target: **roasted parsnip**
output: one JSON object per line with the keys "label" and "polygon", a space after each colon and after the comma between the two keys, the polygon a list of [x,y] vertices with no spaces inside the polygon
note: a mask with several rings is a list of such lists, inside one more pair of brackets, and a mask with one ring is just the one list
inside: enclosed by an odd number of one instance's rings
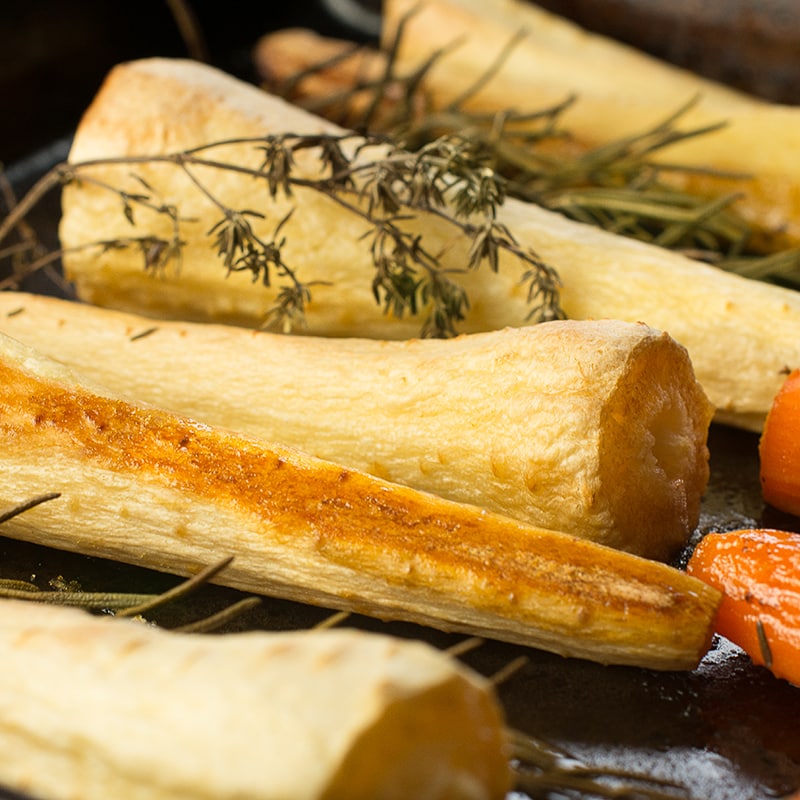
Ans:
{"label": "roasted parsnip", "polygon": [[510,109],[530,111],[576,98],[562,119],[573,144],[595,146],[647,130],[693,101],[697,102],[682,120],[689,129],[722,124],[720,129],[672,145],[654,159],[690,168],[665,175],[667,180],[702,195],[742,194],[735,207],[775,248],[800,244],[800,204],[796,189],[800,176],[796,155],[800,116],[798,108],[763,101],[661,61],[624,44],[593,33],[526,0],[386,0],[383,10],[384,38],[392,42],[402,21],[405,27],[396,61],[396,69],[406,73],[428,60],[433,52],[446,48],[426,77],[425,88],[436,107],[445,106],[474,86],[505,53],[503,63],[466,103],[465,108],[495,111]]}
{"label": "roasted parsnip", "polygon": [[[123,159],[80,170],[80,179],[64,187],[61,229],[65,269],[80,297],[93,303],[156,315],[260,325],[265,311],[276,301],[279,286],[253,283],[249,273],[227,272],[208,233],[219,220],[220,206],[239,210],[259,206],[267,218],[248,218],[254,232],[268,240],[279,227],[282,257],[313,289],[305,314],[308,333],[398,339],[418,335],[422,316],[386,314],[372,295],[373,263],[364,238],[364,220],[342,208],[335,199],[298,186],[289,199],[279,192],[275,199],[249,175],[216,166],[186,165],[174,160],[154,163],[146,156],[163,155],[214,142],[289,131],[307,133],[340,132],[337,127],[216,70],[192,61],[153,59],[120,65],[111,72],[78,128],[70,158],[75,164],[93,159]],[[563,309],[570,318],[613,318],[646,323],[673,336],[688,349],[697,377],[717,410],[716,419],[759,431],[787,367],[800,365],[800,296],[797,292],[738,277],[665,250],[605,233],[527,204],[507,200],[497,218],[512,231],[522,246],[532,248],[560,274]],[[497,274],[485,267],[456,275],[472,300],[461,330],[468,332],[528,324],[530,308],[523,279],[528,266],[501,252]],[[174,235],[173,223],[162,214],[132,203],[127,216],[119,190],[140,196],[144,187],[167,208],[178,208],[179,235],[184,242],[181,269],[167,269],[157,277],[144,270],[141,247],[122,247],[131,237],[157,233],[168,240]],[[445,269],[465,270],[470,242],[437,217],[428,214],[404,222],[425,241]],[[204,151],[205,159],[258,169],[264,154],[253,142]],[[309,150],[298,153],[297,174],[320,177],[322,166]]]}
{"label": "roasted parsnip", "polygon": [[[322,35],[308,28],[288,28],[270,32],[259,38],[254,46],[252,55],[255,68],[265,90],[285,96],[288,100],[347,127],[358,128],[368,113],[375,128],[381,130],[392,121],[397,122],[398,110],[406,100],[399,75],[394,84],[386,84],[388,58],[385,52],[368,46],[357,47],[351,41]],[[424,96],[411,99],[411,114],[424,114],[426,106]],[[375,86],[380,87],[381,98],[375,106]]]}
{"label": "roasted parsnip", "polygon": [[502,711],[489,681],[428,645],[355,630],[306,631],[285,633],[257,632],[212,636],[172,633],[134,621],[96,617],[75,609],[7,600],[0,602],[0,680],[0,785],[45,800],[231,800],[244,797],[260,800],[502,800],[512,784]]}
{"label": "roasted parsnip", "polygon": [[677,569],[562,533],[530,526],[473,506],[455,503],[277,445],[151,407],[126,402],[110,393],[87,387],[57,363],[4,335],[0,337],[0,498],[8,507],[43,491],[60,493],[58,500],[37,506],[3,523],[3,535],[181,574],[194,573],[202,566],[234,555],[234,563],[219,576],[220,581],[248,591],[510,641],[603,662],[637,664],[659,669],[694,667],[708,647],[719,594]]}
{"label": "roasted parsnip", "polygon": [[668,336],[640,324],[613,321],[557,322],[438,340],[389,341],[285,336],[230,326],[163,321],[58,299],[18,293],[0,293],[0,329],[119,394],[176,411],[207,423],[249,433],[390,480],[504,514],[538,526],[560,530],[651,558],[668,559],[684,544],[696,525],[708,477],[707,432],[713,410],[694,376],[686,351]]}

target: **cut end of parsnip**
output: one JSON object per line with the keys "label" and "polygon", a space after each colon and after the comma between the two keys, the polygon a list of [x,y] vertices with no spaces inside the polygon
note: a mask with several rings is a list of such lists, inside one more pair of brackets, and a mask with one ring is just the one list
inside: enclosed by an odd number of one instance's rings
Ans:
{"label": "cut end of parsnip", "polygon": [[694,378],[693,368],[687,353],[664,334],[660,340],[641,344],[650,350],[646,357],[630,357],[626,375],[603,409],[599,450],[600,473],[604,476],[603,486],[620,535],[606,543],[616,547],[666,559],[672,556],[686,542],[686,532],[693,530],[699,519],[701,502],[709,478],[708,430],[714,410]]}

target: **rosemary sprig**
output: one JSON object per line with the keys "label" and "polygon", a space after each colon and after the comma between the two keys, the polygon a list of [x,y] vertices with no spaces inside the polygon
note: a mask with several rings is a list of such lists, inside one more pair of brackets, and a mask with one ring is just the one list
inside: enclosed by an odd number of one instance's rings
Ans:
{"label": "rosemary sprig", "polygon": [[640,798],[644,800],[677,800],[688,797],[686,788],[674,782],[631,771],[612,768],[587,765],[561,748],[537,737],[512,729],[508,732],[513,753],[511,761],[518,789],[525,792],[533,798],[565,797],[569,796],[603,798]]}
{"label": "rosemary sprig", "polygon": [[[720,198],[703,197],[677,189],[669,179],[677,173],[688,175],[698,170],[658,159],[673,144],[712,133],[726,124],[724,119],[710,126],[684,128],[681,124],[697,101],[696,97],[651,128],[598,147],[587,147],[572,140],[562,118],[580,97],[568,97],[554,107],[531,111],[505,109],[494,113],[476,112],[468,108],[470,102],[491,80],[520,40],[521,33],[511,37],[481,77],[443,108],[436,108],[425,92],[425,78],[446,50],[459,44],[455,41],[435,53],[412,74],[404,75],[395,62],[408,23],[404,18],[387,46],[371,53],[371,61],[385,64],[380,78],[339,87],[333,97],[293,96],[303,79],[324,71],[330,84],[335,76],[336,64],[310,65],[284,81],[289,99],[335,118],[349,107],[392,108],[392,99],[403,95],[405,111],[401,118],[386,113],[371,116],[372,130],[381,131],[402,147],[415,150],[436,138],[458,131],[491,151],[490,166],[507,180],[507,194],[549,208],[579,221],[668,248],[745,276],[800,288],[800,256],[797,251],[765,252],[765,243],[736,209],[736,202],[744,192],[735,190]],[[746,189],[747,176],[709,170],[705,173]],[[280,93],[280,82],[270,88]]]}
{"label": "rosemary sprig", "polygon": [[[228,558],[179,583],[176,587],[158,594],[129,592],[84,591],[77,583],[64,584],[63,580],[50,581],[52,589],[40,589],[34,582],[0,578],[0,598],[20,600],[75,607],[94,612],[110,613],[115,616],[144,618],[171,602],[183,598],[196,591],[231,562]],[[171,629],[180,632],[209,632],[229,623],[261,602],[259,597],[246,597],[205,618]]]}
{"label": "rosemary sprig", "polygon": [[[184,598],[206,584],[230,565],[234,557],[226,557],[185,580],[169,590],[157,594],[147,593],[83,591],[75,581],[67,583],[60,577],[50,582],[51,589],[45,591],[31,581],[0,578],[0,598],[21,600],[77,607],[88,611],[110,613],[123,617],[141,617],[179,599]],[[247,597],[204,619],[173,629],[182,632],[206,632],[221,627],[260,603],[260,599],[256,597]],[[30,498],[0,512],[0,525],[42,504],[59,498],[61,493],[47,492]]]}
{"label": "rosemary sprig", "polygon": [[[440,133],[451,126],[487,147],[490,166],[506,179],[507,195],[557,211],[575,220],[707,260],[732,270],[752,260],[743,258],[751,238],[750,228],[734,209],[739,192],[711,199],[675,189],[663,177],[671,173],[697,171],[654,159],[655,155],[680,141],[712,133],[724,124],[685,129],[679,125],[694,103],[688,103],[651,129],[591,149],[569,148],[569,137],[560,119],[578,99],[570,97],[561,104],[532,115],[512,112],[491,115],[470,113],[454,107],[417,125],[412,137],[419,143],[433,124]],[[741,181],[745,176],[714,173],[718,177]],[[539,120],[539,126],[531,129],[531,120]]]}
{"label": "rosemary sprig", "polygon": [[[204,585],[216,574],[228,565],[232,559],[228,558],[179,583],[176,587],[158,594],[129,592],[84,591],[76,582],[65,583],[62,578],[50,581],[51,589],[42,589],[33,582],[0,578],[0,598],[21,600],[81,608],[87,611],[109,613],[122,617],[143,617],[178,599],[186,597]],[[207,632],[222,626],[261,603],[258,597],[247,597],[206,618],[172,629],[181,632]]]}

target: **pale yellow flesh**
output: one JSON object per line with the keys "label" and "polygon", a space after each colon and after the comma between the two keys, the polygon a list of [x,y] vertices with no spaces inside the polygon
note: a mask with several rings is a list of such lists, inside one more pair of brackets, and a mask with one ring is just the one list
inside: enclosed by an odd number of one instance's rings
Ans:
{"label": "pale yellow flesh", "polygon": [[[563,307],[569,317],[641,321],[670,334],[688,349],[698,379],[717,410],[717,420],[758,431],[787,370],[800,364],[800,297],[796,292],[737,277],[670,252],[609,234],[523,203],[507,201],[499,215],[524,247],[532,247],[561,276]],[[152,59],[119,66],[110,75],[78,128],[71,156],[72,161],[138,154],[161,154],[235,137],[285,132],[310,133],[338,131],[334,126],[218,71],[191,61]],[[260,325],[278,287],[264,287],[243,274],[228,275],[217,259],[208,233],[220,214],[177,166],[125,165],[94,167],[88,174],[138,194],[143,189],[132,173],[144,178],[162,202],[176,204],[187,219],[180,230],[187,243],[180,271],[169,268],[159,278],[145,273],[138,249],[100,251],[95,247],[65,253],[65,268],[82,298],[97,304],[159,316]],[[257,233],[268,239],[290,208],[297,210],[280,233],[287,238],[282,254],[304,281],[330,282],[314,285],[307,312],[308,334],[403,339],[419,334],[423,317],[394,318],[383,313],[371,293],[374,269],[363,241],[364,223],[316,193],[299,189],[290,202],[280,196],[272,206],[250,178],[215,169],[191,171],[222,202],[236,210],[261,205],[268,219],[253,222]],[[134,227],[125,219],[116,193],[84,182],[65,187],[61,238],[65,248],[156,232],[168,237],[170,228],[137,206]],[[461,329],[470,332],[527,324],[529,307],[521,280],[525,267],[514,259],[501,257],[499,275],[484,268],[462,276],[472,304]],[[445,224],[426,216],[409,223],[448,267],[464,268],[469,244]],[[214,157],[257,167],[262,157],[254,145],[214,151]],[[298,167],[312,173],[316,166],[303,162]]]}
{"label": "pale yellow flesh", "polygon": [[121,395],[177,411],[202,421],[296,447],[311,454],[403,484],[502,513],[537,526],[556,529],[653,558],[667,559],[683,545],[696,525],[708,475],[707,431],[712,410],[695,378],[685,350],[668,337],[641,325],[613,321],[561,322],[461,336],[457,339],[396,341],[284,336],[229,326],[151,320],[141,316],[36,295],[0,293],[0,329]]}
{"label": "pale yellow flesh", "polygon": [[537,528],[470,506],[448,501],[277,445],[149,407],[129,403],[80,383],[58,364],[5,336],[0,336],[0,466],[4,475],[0,501],[8,507],[47,490],[61,496],[4,522],[3,535],[181,574],[189,574],[228,555],[235,558],[219,579],[239,589],[509,641],[600,661],[670,669],[694,668],[708,647],[720,593],[677,569],[562,533]]}
{"label": "pale yellow flesh", "polygon": [[95,617],[74,609],[0,600],[0,681],[0,785],[46,800],[218,800],[237,797],[267,800],[502,800],[511,784],[502,710],[488,681],[426,644],[350,630],[231,634],[214,636],[169,633],[142,623]]}

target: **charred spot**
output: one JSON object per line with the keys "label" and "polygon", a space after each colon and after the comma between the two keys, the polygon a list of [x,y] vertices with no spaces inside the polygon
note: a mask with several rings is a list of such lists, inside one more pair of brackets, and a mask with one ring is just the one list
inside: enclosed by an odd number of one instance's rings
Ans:
{"label": "charred spot", "polygon": [[339,510],[344,510],[349,511],[352,507],[351,501],[346,498],[333,496],[329,497],[323,497],[318,502],[318,508],[333,508]]}
{"label": "charred spot", "polygon": [[95,430],[102,433],[108,428],[107,420],[101,410],[93,408],[86,408],[83,413],[86,420]]}

